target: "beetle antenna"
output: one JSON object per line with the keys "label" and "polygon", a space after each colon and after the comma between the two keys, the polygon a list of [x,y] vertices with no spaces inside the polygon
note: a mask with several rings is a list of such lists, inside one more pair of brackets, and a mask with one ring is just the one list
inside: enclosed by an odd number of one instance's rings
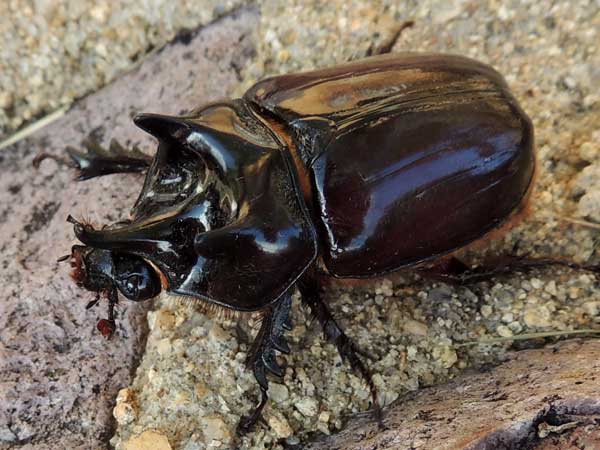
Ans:
{"label": "beetle antenna", "polygon": [[80,224],[80,222],[76,220],[73,216],[69,214],[67,217],[66,221],[69,223],[76,225]]}
{"label": "beetle antenna", "polygon": [[57,262],[63,262],[67,260],[71,257],[71,254],[68,254],[64,255],[57,259]]}
{"label": "beetle antenna", "polygon": [[55,161],[60,165],[64,165],[73,168],[78,167],[69,159],[64,158],[59,156],[44,152],[40,152],[33,158],[32,164],[35,169],[39,169],[41,162],[46,159],[51,159]]}

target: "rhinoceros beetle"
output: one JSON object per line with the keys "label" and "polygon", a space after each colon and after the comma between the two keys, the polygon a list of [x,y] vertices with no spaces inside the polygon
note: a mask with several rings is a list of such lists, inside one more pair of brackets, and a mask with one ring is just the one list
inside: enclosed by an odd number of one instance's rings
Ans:
{"label": "rhinoceros beetle", "polygon": [[553,260],[520,260],[490,268],[471,269],[448,255],[500,227],[520,209],[531,187],[535,169],[533,125],[510,92],[502,76],[489,66],[461,56],[411,53],[381,55],[322,70],[267,78],[251,87],[242,98],[208,104],[182,117],[143,113],[134,118],[135,124],[158,139],[158,150],[152,160],[114,145],[107,151],[88,145],[88,152],[67,149],[82,179],[118,172],[147,170],[145,182],[128,221],[100,229],[68,217],[81,244],[72,248],[73,277],[84,289],[108,295],[110,316],[97,325],[106,337],[115,331],[113,308],[119,293],[134,302],[154,298],[161,290],[238,311],[261,311],[262,325],[249,353],[248,362],[260,387],[262,399],[252,414],[241,421],[239,431],[246,431],[256,422],[267,399],[267,372],[282,376],[275,352],[290,352],[283,333],[290,328],[291,295],[295,286],[322,326],[327,339],[335,344],[342,358],[363,376],[372,390],[374,410],[379,411],[375,388],[354,344],[336,322],[320,295],[319,273],[339,278],[371,278],[409,267],[454,283],[475,281],[516,268],[553,264],[598,271],[596,267]]}

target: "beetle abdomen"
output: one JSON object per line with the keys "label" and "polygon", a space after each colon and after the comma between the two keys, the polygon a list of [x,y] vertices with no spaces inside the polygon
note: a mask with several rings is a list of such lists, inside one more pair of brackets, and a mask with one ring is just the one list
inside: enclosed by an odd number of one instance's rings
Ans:
{"label": "beetle abdomen", "polygon": [[313,166],[322,220],[327,232],[327,252],[324,256],[329,270],[337,276],[358,277],[382,273],[425,260],[461,247],[501,224],[520,203],[530,184],[534,167],[531,126],[526,118],[507,106],[504,111],[479,100],[435,111],[409,113],[371,127],[341,136],[333,141],[328,151],[319,157]]}
{"label": "beetle abdomen", "polygon": [[[530,121],[509,92],[503,78],[490,67],[466,58],[443,55],[390,55],[366,60],[337,68],[268,80],[254,88],[254,101],[290,123],[305,161],[312,170],[315,205],[324,229],[323,256],[330,272],[337,277],[368,277],[388,272],[441,255],[468,244],[501,224],[521,203],[530,185],[534,171],[533,132]],[[308,136],[312,139],[301,138],[299,130]]]}

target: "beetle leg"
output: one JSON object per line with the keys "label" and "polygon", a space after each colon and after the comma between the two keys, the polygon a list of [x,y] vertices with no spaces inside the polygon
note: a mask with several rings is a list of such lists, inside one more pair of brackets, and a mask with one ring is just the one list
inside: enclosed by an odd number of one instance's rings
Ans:
{"label": "beetle leg", "polygon": [[366,51],[364,56],[371,56],[385,54],[390,53],[395,44],[397,43],[403,31],[414,26],[414,20],[407,20],[395,28],[388,37],[377,46],[372,43]]}
{"label": "beetle leg", "polygon": [[118,301],[118,296],[116,288],[112,287],[108,293],[108,319],[100,319],[97,323],[97,328],[100,332],[106,339],[110,339],[116,330],[116,326],[114,314],[114,308]]}
{"label": "beetle leg", "polygon": [[299,280],[298,285],[303,302],[308,305],[312,313],[320,323],[324,334],[327,340],[335,345],[342,360],[348,363],[353,370],[359,373],[361,377],[365,380],[371,393],[373,408],[376,418],[380,426],[382,426],[382,411],[378,400],[377,389],[373,381],[371,372],[359,357],[361,353],[352,340],[348,337],[337,323],[321,297],[320,286],[315,275],[307,272]]}
{"label": "beetle leg", "polygon": [[125,148],[114,139],[111,141],[108,149],[103,148],[93,137],[89,136],[82,143],[86,150],[82,152],[72,147],[67,147],[66,151],[70,159],[63,158],[58,156],[46,153],[40,153],[34,158],[33,165],[37,168],[44,159],[53,159],[59,163],[76,169],[78,172],[77,180],[80,181],[100,176],[114,173],[137,172],[142,172],[148,168],[152,159],[144,154],[136,147],[130,150]]}
{"label": "beetle leg", "polygon": [[588,271],[600,275],[600,265],[582,264],[564,260],[549,258],[536,258],[516,257],[504,257],[495,261],[491,261],[486,264],[472,268],[456,258],[452,257],[434,266],[416,269],[418,273],[425,277],[452,284],[463,285],[475,283],[489,280],[499,275],[511,273],[517,271],[527,271],[537,268],[544,268],[552,266],[556,266],[567,267],[574,270]]}
{"label": "beetle leg", "polygon": [[268,399],[268,386],[267,371],[281,378],[284,372],[276,359],[275,350],[287,354],[290,350],[283,335],[290,323],[289,318],[291,307],[291,294],[288,290],[274,305],[272,305],[263,316],[261,327],[250,349],[246,363],[248,368],[251,368],[261,390],[261,400],[252,413],[241,418],[237,428],[237,434],[242,435],[250,431],[261,416],[262,411]]}

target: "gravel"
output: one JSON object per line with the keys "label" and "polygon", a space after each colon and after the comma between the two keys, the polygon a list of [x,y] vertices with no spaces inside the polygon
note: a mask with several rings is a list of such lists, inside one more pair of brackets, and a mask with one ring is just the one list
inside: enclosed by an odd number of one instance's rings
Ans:
{"label": "gravel", "polygon": [[[508,2],[424,1],[391,2],[358,0],[325,2],[268,0],[260,3],[261,20],[256,39],[256,56],[241,72],[243,78],[233,94],[238,95],[262,76],[324,66],[358,57],[388,40],[398,26],[414,20],[402,33],[392,51],[431,51],[463,54],[488,62],[503,74],[535,125],[539,168],[527,219],[500,237],[461,255],[475,262],[488,255],[516,252],[536,256],[558,256],[581,262],[598,258],[598,227],[591,222],[600,220],[599,182],[600,86],[600,5],[593,1],[541,3],[533,0]],[[207,316],[163,295],[147,318],[150,329],[146,349],[134,380],[113,411],[119,425],[111,442],[117,449],[142,450],[142,439],[167,443],[160,448],[186,449],[280,449],[309,440],[315,433],[332,433],[341,428],[347,415],[367,411],[370,401],[368,387],[343,364],[333,347],[323,342],[319,328],[294,297],[294,330],[287,334],[293,353],[280,359],[287,365],[282,384],[271,383],[271,400],[264,413],[265,423],[235,444],[233,431],[240,416],[249,412],[257,400],[258,388],[243,363],[250,344],[243,336],[253,332],[245,315],[238,320]],[[558,268],[499,277],[494,281],[465,288],[429,282],[407,272],[361,285],[331,284],[325,295],[338,320],[366,355],[383,404],[390,404],[407,392],[449,380],[468,368],[500,362],[509,347],[539,345],[541,341],[514,341],[510,338],[523,333],[598,327],[600,296],[598,282],[592,275]],[[13,115],[0,117],[6,130],[31,116],[63,103],[63,88],[52,86],[51,106],[31,102],[24,87],[10,102]],[[131,40],[117,37],[112,40],[125,48],[106,53],[120,59],[105,64],[125,68],[132,60]],[[155,11],[169,25],[148,35],[171,36],[189,10],[174,8],[176,20]],[[105,71],[76,75],[83,80],[74,96],[110,78]],[[0,86],[4,86],[34,77],[29,71],[21,77],[0,67]],[[97,44],[90,44],[94,48],[74,59],[97,58]],[[476,341],[501,337],[507,339],[501,343],[470,345]],[[127,8],[115,6],[112,14],[127,15]],[[194,16],[198,24],[214,16]],[[153,40],[147,36],[136,38],[145,45]],[[142,28],[155,21],[139,18]],[[136,37],[145,33],[128,27]],[[149,11],[144,4],[137,11]]]}
{"label": "gravel", "polygon": [[[290,2],[268,1],[263,4],[256,59],[243,70],[244,79],[234,93],[238,95],[263,76],[330,65],[356,57],[389,38],[395,27],[412,20],[415,25],[404,30],[393,51],[418,50],[460,53],[486,61],[501,71],[535,123],[539,165],[537,188],[531,199],[529,217],[506,235],[464,255],[476,261],[487,254],[509,253],[518,243],[518,253],[557,256],[582,261],[596,257],[597,229],[565,222],[561,216],[593,221],[600,209],[585,197],[597,195],[598,173],[593,169],[600,159],[596,140],[600,116],[596,87],[600,79],[597,37],[598,4],[557,2],[546,8],[533,1],[498,6],[496,2],[409,2],[402,7],[384,2],[353,2],[344,9],[341,2]],[[288,363],[283,385],[272,383],[272,400],[264,414],[267,424],[235,444],[226,433],[211,441],[202,431],[202,417],[217,414],[232,431],[241,415],[249,412],[257,400],[257,387],[243,364],[249,343],[238,340],[236,321],[213,319],[174,305],[172,299],[162,298],[158,313],[175,314],[178,327],[157,330],[151,314],[148,347],[132,388],[140,394],[140,419],[134,424],[119,428],[113,443],[118,444],[148,428],[161,428],[176,448],[214,448],[277,449],[306,440],[316,433],[330,434],[341,428],[347,415],[368,410],[370,401],[368,387],[341,362],[334,348],[323,342],[318,326],[296,302],[293,314],[296,328],[288,334],[293,354],[281,359]],[[500,362],[516,334],[598,326],[598,282],[589,274],[552,269],[501,277],[494,282],[459,288],[425,281],[406,273],[365,286],[331,285],[325,297],[344,326],[367,356],[383,404],[390,404],[408,391],[449,380],[467,368]],[[503,344],[461,345],[500,336],[507,339]],[[198,396],[193,387],[200,382],[203,396]],[[159,351],[168,340],[169,352]],[[220,339],[210,338],[216,327]],[[541,341],[525,341],[527,345],[540,345]],[[185,408],[178,400],[184,395]]]}
{"label": "gravel", "polygon": [[70,105],[74,100],[105,85],[130,68],[146,54],[153,49],[162,47],[182,29],[191,29],[210,22],[241,4],[242,0],[204,0],[201,4],[192,0],[145,0],[133,2],[122,0],[99,2],[91,0],[8,0],[0,2],[0,35],[12,38],[3,38],[0,50],[0,139],[32,120],[61,107]]}

